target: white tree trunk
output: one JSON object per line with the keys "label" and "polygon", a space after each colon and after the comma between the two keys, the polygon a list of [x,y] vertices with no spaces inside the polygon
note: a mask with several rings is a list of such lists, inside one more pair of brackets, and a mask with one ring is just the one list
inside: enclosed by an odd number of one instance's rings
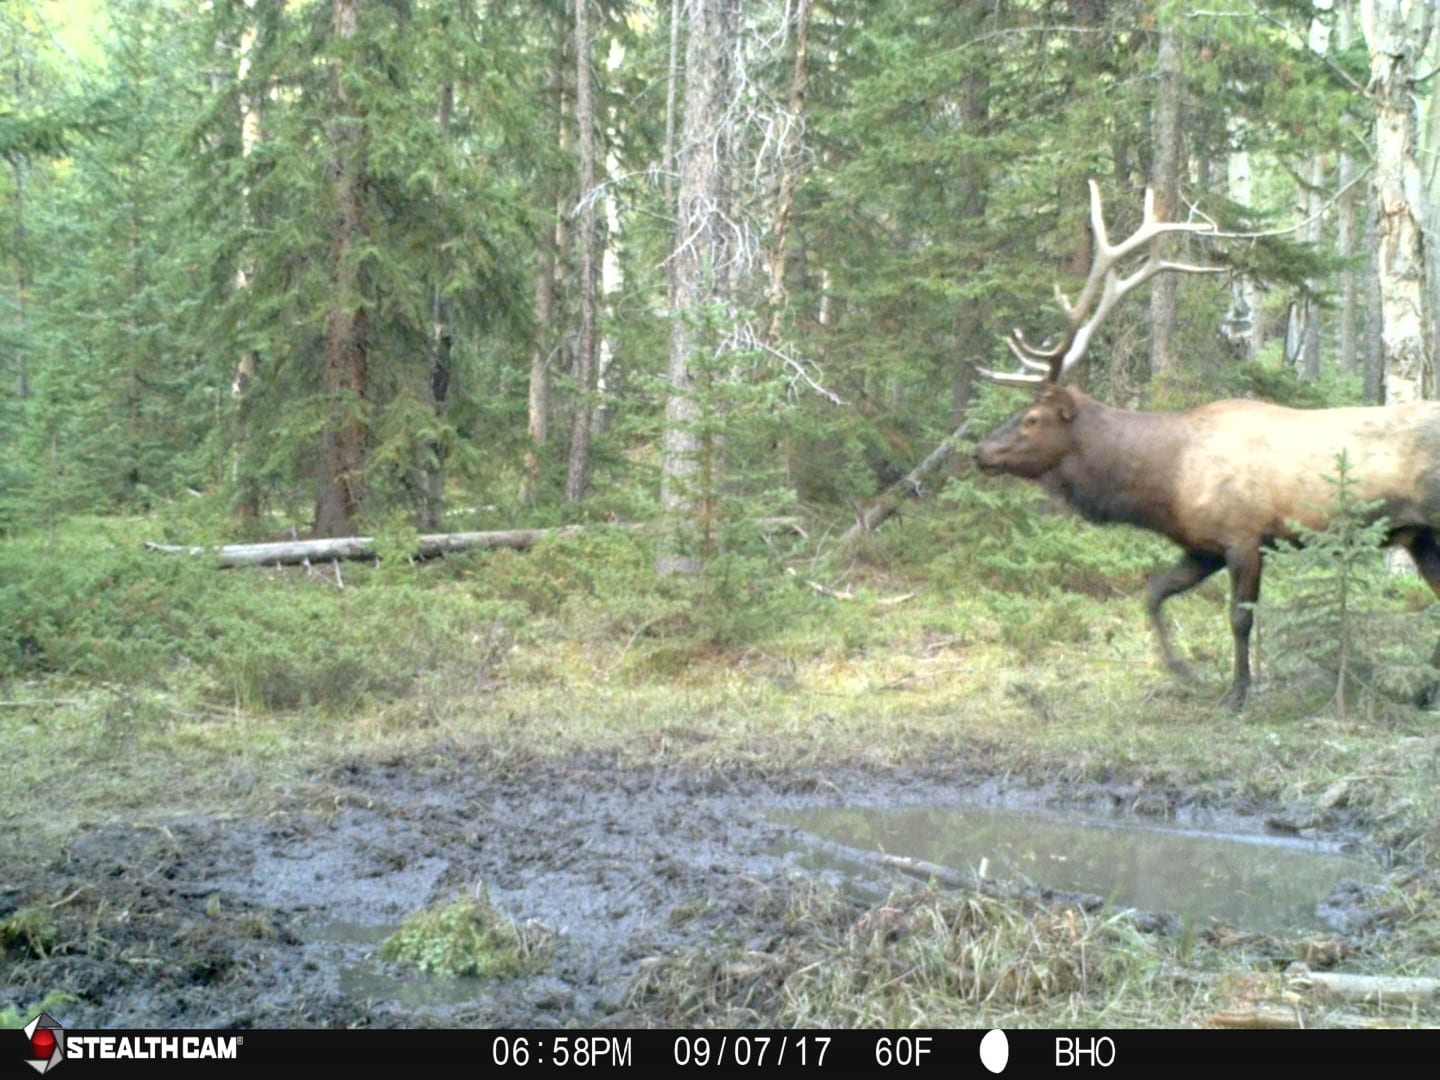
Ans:
{"label": "white tree trunk", "polygon": [[[241,460],[251,436],[250,407],[245,399],[247,388],[259,369],[260,353],[252,348],[245,348],[236,361],[231,391],[236,407],[237,420],[234,444],[231,449],[231,479],[242,487],[235,501],[236,515],[241,518],[254,517],[259,511],[260,493],[253,479],[240,476]],[[242,169],[261,141],[261,103],[250,91],[249,82],[258,35],[253,13],[257,0],[243,0],[246,16],[240,35],[236,76],[238,91]],[[236,266],[234,287],[237,294],[246,293],[255,270],[246,256]],[[251,194],[248,181],[242,184],[240,214],[248,226],[251,214]]]}
{"label": "white tree trunk", "polygon": [[1362,0],[1359,13],[1369,54],[1371,78],[1369,89],[1375,108],[1375,161],[1373,185],[1379,212],[1378,266],[1381,300],[1384,400],[1388,403],[1415,400],[1433,395],[1433,354],[1430,339],[1429,290],[1423,226],[1426,217],[1425,194],[1417,151],[1418,121],[1415,104],[1417,59],[1423,53],[1434,14],[1431,0]]}
{"label": "white tree trunk", "polygon": [[[1175,221],[1178,206],[1181,175],[1184,170],[1183,75],[1177,32],[1171,25],[1161,25],[1158,47],[1156,77],[1159,86],[1154,116],[1155,144],[1151,183],[1155,194],[1155,211],[1160,220]],[[1175,344],[1178,309],[1178,274],[1160,274],[1151,285],[1152,344],[1150,368],[1152,377],[1175,373],[1180,365]],[[1174,237],[1164,237],[1154,242],[1162,254],[1175,245]]]}
{"label": "white tree trunk", "polygon": [[[1224,318],[1223,331],[1242,360],[1254,359],[1264,342],[1263,327],[1259,311],[1259,293],[1253,280],[1247,276],[1236,276],[1231,285],[1231,304]],[[1245,148],[1247,133],[1244,119],[1234,116],[1229,123],[1230,138],[1233,148],[1227,158],[1227,195],[1233,202],[1249,207],[1253,199],[1253,177],[1249,152]]]}
{"label": "white tree trunk", "polygon": [[[1337,248],[1348,264],[1341,274],[1341,292],[1338,315],[1338,361],[1341,372],[1354,373],[1361,368],[1359,332],[1361,273],[1353,264],[1361,252],[1363,231],[1361,215],[1365,206],[1363,187],[1357,183],[1357,167],[1350,153],[1343,153],[1339,156],[1337,181],[1342,192],[1337,223]],[[1341,52],[1346,52],[1354,42],[1353,0],[1346,0],[1338,7],[1336,25],[1337,46]]]}

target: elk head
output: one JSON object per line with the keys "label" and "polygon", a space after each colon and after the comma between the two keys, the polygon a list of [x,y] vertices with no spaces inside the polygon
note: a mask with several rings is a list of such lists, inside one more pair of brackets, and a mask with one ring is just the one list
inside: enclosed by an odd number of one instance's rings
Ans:
{"label": "elk head", "polygon": [[1098,183],[1089,180],[1094,255],[1085,284],[1074,303],[1056,285],[1055,294],[1068,328],[1058,345],[1032,346],[1018,328],[1003,339],[1021,365],[1014,372],[999,372],[976,365],[979,373],[995,383],[1037,389],[1036,401],[1014,416],[977,448],[976,463],[985,473],[1004,473],[1039,480],[1061,464],[1074,448],[1070,425],[1089,397],[1078,390],[1061,386],[1062,381],[1087,350],[1095,332],[1119,300],[1161,272],[1217,272],[1219,268],[1198,266],[1161,259],[1152,246],[1143,261],[1128,273],[1121,273],[1126,259],[1163,234],[1178,232],[1210,232],[1214,226],[1198,222],[1162,222],[1155,215],[1153,190],[1146,189],[1142,225],[1132,235],[1116,244],[1109,241]]}

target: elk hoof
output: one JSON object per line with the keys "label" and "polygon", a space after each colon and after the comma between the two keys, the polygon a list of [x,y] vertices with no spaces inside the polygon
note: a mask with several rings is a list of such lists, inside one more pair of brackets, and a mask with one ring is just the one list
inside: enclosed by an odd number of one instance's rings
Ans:
{"label": "elk hoof", "polygon": [[1247,688],[1232,685],[1222,698],[1219,704],[1221,708],[1227,711],[1237,713],[1242,711],[1247,695]]}
{"label": "elk hoof", "polygon": [[1188,663],[1176,657],[1171,657],[1166,660],[1167,669],[1176,678],[1186,682],[1196,682],[1196,677],[1194,671]]}

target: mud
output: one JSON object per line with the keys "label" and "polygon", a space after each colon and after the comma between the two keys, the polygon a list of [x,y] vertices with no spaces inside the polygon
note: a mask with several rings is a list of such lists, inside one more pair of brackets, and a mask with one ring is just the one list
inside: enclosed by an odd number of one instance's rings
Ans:
{"label": "mud", "polygon": [[[628,1001],[627,988],[649,958],[722,940],[773,941],[784,906],[765,900],[824,870],[806,864],[793,831],[766,818],[773,809],[829,806],[1061,805],[1222,822],[1225,829],[1263,828],[1276,809],[1242,807],[1216,791],[1136,794],[1098,787],[1070,790],[939,771],[814,776],[622,771],[603,760],[576,760],[497,780],[480,763],[457,760],[441,768],[404,761],[345,765],[283,793],[266,816],[150,815],[143,826],[116,821],[87,828],[39,851],[20,829],[1,834],[0,918],[40,908],[53,921],[32,940],[11,934],[0,968],[0,1005],[30,1006],[58,990],[74,998],[51,1009],[62,1023],[74,1027],[470,1026],[639,1026],[668,1023]],[[432,981],[376,960],[376,945],[408,912],[479,889],[546,948],[542,973],[502,982]],[[1366,932],[1365,889],[1354,884],[1336,898],[1351,933]],[[896,885],[895,868],[877,863],[869,880],[848,879],[847,887],[880,896]],[[1332,840],[1361,837],[1357,823],[1331,818],[1305,827]]]}

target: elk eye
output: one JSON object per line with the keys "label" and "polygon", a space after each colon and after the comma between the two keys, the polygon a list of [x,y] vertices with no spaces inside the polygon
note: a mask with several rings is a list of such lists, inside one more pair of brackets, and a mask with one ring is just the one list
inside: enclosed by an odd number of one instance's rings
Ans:
{"label": "elk eye", "polygon": [[1027,415],[1022,422],[1022,426],[1027,427],[1033,427],[1037,421],[1037,418],[1033,415]]}

